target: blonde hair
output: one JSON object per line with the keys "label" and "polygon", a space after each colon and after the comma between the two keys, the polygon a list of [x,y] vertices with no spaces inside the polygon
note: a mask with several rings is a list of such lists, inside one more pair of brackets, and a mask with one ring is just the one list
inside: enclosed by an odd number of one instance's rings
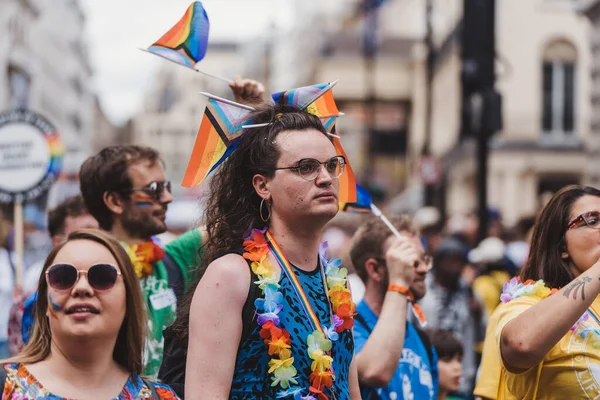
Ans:
{"label": "blonde hair", "polygon": [[117,261],[126,288],[126,310],[124,319],[118,334],[117,340],[113,352],[113,359],[119,364],[131,372],[142,373],[143,363],[143,345],[146,337],[147,321],[146,310],[139,283],[132,264],[126,252],[118,242],[108,234],[94,229],[82,229],[71,233],[65,241],[53,249],[46,259],[39,281],[37,303],[35,309],[33,331],[29,341],[18,356],[0,361],[0,363],[20,363],[29,364],[38,362],[47,358],[51,351],[51,342],[52,334],[46,313],[48,306],[48,288],[45,271],[52,265],[57,255],[67,243],[77,240],[88,240],[100,244],[110,251]]}

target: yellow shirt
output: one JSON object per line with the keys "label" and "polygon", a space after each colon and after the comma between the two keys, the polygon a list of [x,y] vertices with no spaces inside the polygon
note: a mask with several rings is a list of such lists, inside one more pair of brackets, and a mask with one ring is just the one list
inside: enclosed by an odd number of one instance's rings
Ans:
{"label": "yellow shirt", "polygon": [[474,281],[472,286],[474,291],[482,301],[486,315],[490,316],[496,308],[500,302],[500,296],[502,292],[504,283],[508,281],[511,277],[507,272],[501,271],[493,271],[488,274],[477,277]]}
{"label": "yellow shirt", "polygon": [[[600,336],[595,332],[582,333],[582,329],[591,329],[600,332],[600,323],[590,314],[587,320],[580,322],[576,331],[569,331],[546,355],[543,362],[538,386],[537,399],[600,399],[600,350],[593,347],[596,343],[600,345]],[[503,364],[506,386],[510,393],[520,399],[532,399],[535,388],[537,366],[518,374],[510,373]],[[499,347],[501,333],[506,324],[526,310],[541,301],[540,297],[533,295],[527,295],[512,300],[500,310],[498,326],[496,332],[496,346]],[[600,311],[600,296],[595,299],[587,313]]]}
{"label": "yellow shirt", "polygon": [[[487,399],[497,399],[497,396],[501,372],[501,364],[495,336],[501,312],[506,305],[502,302],[495,310],[490,317],[488,321],[482,355],[478,378],[474,392],[474,395]],[[512,400],[517,398],[508,393],[505,386],[503,399]]]}

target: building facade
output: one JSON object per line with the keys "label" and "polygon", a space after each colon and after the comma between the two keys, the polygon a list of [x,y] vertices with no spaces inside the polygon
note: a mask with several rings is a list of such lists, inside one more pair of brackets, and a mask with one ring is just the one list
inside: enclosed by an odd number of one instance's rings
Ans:
{"label": "building facade", "polygon": [[[533,215],[541,208],[548,196],[566,184],[587,182],[589,178],[588,166],[589,158],[588,150],[594,141],[590,129],[590,98],[591,78],[589,73],[592,63],[589,44],[589,25],[584,17],[578,13],[574,2],[534,0],[525,2],[496,1],[496,88],[502,96],[503,129],[495,134],[491,141],[488,180],[488,206],[500,210],[507,225],[515,224],[519,218]],[[451,214],[465,214],[476,210],[477,200],[475,140],[462,123],[462,113],[460,38],[458,27],[462,10],[458,6],[446,15],[450,23],[434,25],[434,29],[446,26],[446,33],[438,36],[436,47],[439,55],[435,66],[432,84],[431,151],[443,164],[444,177],[443,181],[447,210]],[[424,141],[423,131],[413,130],[410,143],[411,151],[416,154],[422,148]],[[412,118],[423,119],[427,116],[414,114]],[[438,15],[438,23],[445,15]]]}
{"label": "building facade", "polygon": [[582,9],[591,22],[591,26],[590,41],[592,62],[591,71],[591,114],[590,137],[588,152],[589,158],[587,171],[588,183],[596,188],[600,187],[600,1],[596,0],[592,0]]}
{"label": "building facade", "polygon": [[[66,178],[57,186],[62,186],[58,192],[69,193],[78,190],[78,181],[68,178],[75,176],[81,163],[91,152],[94,129],[95,97],[92,85],[92,71],[89,59],[84,31],[85,17],[77,0],[60,0],[49,2],[34,0],[3,0],[0,16],[0,83],[0,110],[27,108],[44,115],[59,132],[66,149],[63,170]],[[60,200],[58,195],[50,197]]]}

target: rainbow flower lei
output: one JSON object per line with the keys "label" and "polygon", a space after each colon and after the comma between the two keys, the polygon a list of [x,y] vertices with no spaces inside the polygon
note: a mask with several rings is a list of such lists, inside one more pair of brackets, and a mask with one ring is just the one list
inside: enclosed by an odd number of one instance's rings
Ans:
{"label": "rainbow flower lei", "polygon": [[283,294],[279,292],[278,273],[280,268],[272,264],[268,257],[270,250],[265,234],[266,230],[253,229],[244,242],[244,257],[251,262],[251,268],[258,278],[254,283],[262,290],[263,298],[256,299],[257,322],[261,327],[260,336],[268,347],[268,353],[271,357],[268,373],[272,375],[271,386],[279,386],[282,390],[277,393],[277,398],[292,398],[296,400],[328,400],[328,396],[324,393],[325,388],[332,387],[335,376],[332,366],[333,359],[329,354],[332,347],[332,342],[338,340],[340,333],[354,326],[355,305],[352,301],[350,292],[347,287],[347,269],[341,268],[341,260],[337,259],[326,260],[327,241],[321,244],[319,250],[319,256],[326,278],[326,289],[332,310],[332,324],[322,330],[317,329],[307,336],[307,353],[312,361],[309,382],[308,394],[301,395],[307,390],[299,386],[297,379],[297,371],[293,364],[295,359],[291,355],[291,342],[290,333],[282,326],[278,315],[283,309]]}
{"label": "rainbow flower lei", "polygon": [[[546,286],[543,280],[534,281],[529,279],[522,284],[519,277],[514,277],[503,285],[503,291],[500,298],[503,303],[507,303],[512,300],[524,296],[535,296],[544,299],[556,293],[559,290],[555,288],[550,288]],[[584,338],[589,334],[593,335],[594,343],[594,348],[600,348],[600,330],[596,325],[591,322],[592,316],[588,308],[583,314],[570,329],[570,330]]]}

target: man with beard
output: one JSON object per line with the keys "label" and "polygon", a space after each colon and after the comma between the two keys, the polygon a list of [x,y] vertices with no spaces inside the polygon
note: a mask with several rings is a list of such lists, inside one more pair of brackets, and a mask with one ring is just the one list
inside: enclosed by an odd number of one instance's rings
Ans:
{"label": "man with beard", "polygon": [[365,284],[364,300],[357,306],[354,327],[356,360],[363,399],[407,400],[436,399],[438,387],[438,370],[437,356],[426,335],[409,320],[415,315],[419,326],[425,322],[419,307],[414,302],[425,296],[425,277],[431,267],[431,258],[425,253],[418,234],[409,217],[403,216],[391,221],[403,238],[396,237],[380,219],[372,219],[359,228],[354,236],[350,253],[354,267]]}
{"label": "man with beard", "polygon": [[191,272],[199,263],[199,251],[203,239],[199,230],[195,229],[182,235],[162,248],[154,236],[167,231],[165,220],[168,205],[173,199],[170,182],[165,179],[163,164],[157,151],[152,148],[132,145],[107,147],[85,161],[80,169],[80,182],[82,195],[89,211],[97,220],[101,229],[108,231],[125,247],[134,265],[148,308],[148,337],[144,356],[144,375],[156,376],[162,360],[163,346],[162,330],[171,325],[175,318],[177,305],[190,279]]}

